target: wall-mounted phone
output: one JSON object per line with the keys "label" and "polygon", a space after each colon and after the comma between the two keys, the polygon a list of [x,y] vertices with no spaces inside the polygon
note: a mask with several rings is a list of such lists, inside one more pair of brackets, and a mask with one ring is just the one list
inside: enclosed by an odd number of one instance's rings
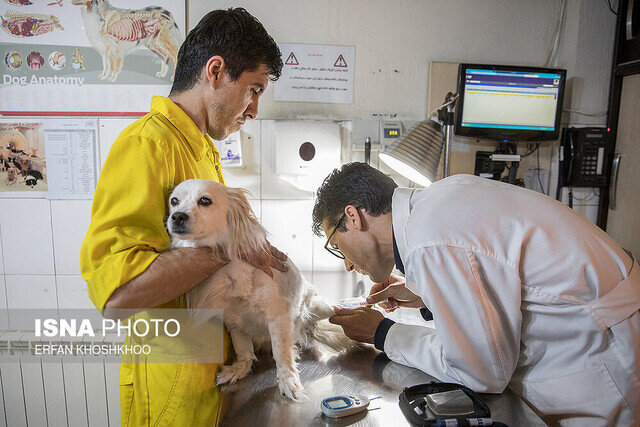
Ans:
{"label": "wall-mounted phone", "polygon": [[562,132],[560,155],[560,180],[559,187],[606,187],[608,183],[607,169],[610,147],[610,135],[606,128],[593,127],[585,128],[564,128]]}

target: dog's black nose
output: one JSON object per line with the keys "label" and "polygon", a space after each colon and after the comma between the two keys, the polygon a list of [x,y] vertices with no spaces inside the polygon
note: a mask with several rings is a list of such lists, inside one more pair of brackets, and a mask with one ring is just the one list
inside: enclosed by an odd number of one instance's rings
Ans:
{"label": "dog's black nose", "polygon": [[188,215],[186,213],[182,212],[176,212],[172,214],[171,219],[172,217],[172,222],[176,225],[183,225],[186,220],[188,219]]}

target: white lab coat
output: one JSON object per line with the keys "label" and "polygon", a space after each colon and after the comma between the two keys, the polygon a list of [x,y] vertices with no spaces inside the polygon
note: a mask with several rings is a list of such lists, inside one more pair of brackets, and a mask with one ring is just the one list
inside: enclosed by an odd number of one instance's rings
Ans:
{"label": "white lab coat", "polygon": [[499,393],[509,386],[536,410],[545,422],[579,425],[636,425],[640,423],[640,388],[638,359],[640,352],[640,274],[631,257],[605,233],[585,218],[553,199],[532,191],[470,175],[457,175],[437,182],[425,189],[395,189],[392,210],[394,232],[400,256],[404,264],[408,288],[421,297],[434,316],[436,330],[413,325],[394,324],[388,331],[384,344],[385,351],[391,360],[417,368],[443,381],[457,382],[480,392]]}

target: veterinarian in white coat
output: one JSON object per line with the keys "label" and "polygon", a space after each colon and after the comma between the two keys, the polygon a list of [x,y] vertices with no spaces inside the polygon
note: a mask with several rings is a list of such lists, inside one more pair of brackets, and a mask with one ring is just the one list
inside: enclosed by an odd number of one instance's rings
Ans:
{"label": "veterinarian in white coat", "polygon": [[[368,302],[387,301],[385,307],[425,305],[432,312],[436,329],[395,323],[371,309],[341,310],[330,321],[341,325],[349,337],[374,344],[396,362],[415,367],[443,381],[457,382],[480,392],[500,393],[508,386],[521,396],[548,424],[585,425],[637,425],[640,420],[640,389],[638,359],[640,352],[640,272],[636,262],[605,233],[588,220],[553,199],[525,189],[469,175],[459,175],[444,179],[425,189],[394,189],[393,181],[364,164],[350,164],[329,178],[320,189],[314,213],[314,224],[321,224],[328,237],[335,226],[341,227],[327,243],[344,255],[347,269],[356,269],[383,283],[395,265],[406,273],[406,283],[375,284]],[[359,194],[356,182],[362,181],[372,187],[369,196]],[[372,203],[378,214],[369,214],[368,203]]]}

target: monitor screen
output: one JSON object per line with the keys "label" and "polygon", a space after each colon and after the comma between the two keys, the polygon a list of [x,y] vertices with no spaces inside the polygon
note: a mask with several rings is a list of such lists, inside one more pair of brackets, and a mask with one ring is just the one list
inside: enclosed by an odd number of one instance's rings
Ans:
{"label": "monitor screen", "polygon": [[460,96],[456,106],[455,134],[463,136],[513,141],[524,140],[546,140],[557,139],[560,126],[560,117],[566,70],[508,66],[461,64],[459,68],[458,83],[458,92]]}

